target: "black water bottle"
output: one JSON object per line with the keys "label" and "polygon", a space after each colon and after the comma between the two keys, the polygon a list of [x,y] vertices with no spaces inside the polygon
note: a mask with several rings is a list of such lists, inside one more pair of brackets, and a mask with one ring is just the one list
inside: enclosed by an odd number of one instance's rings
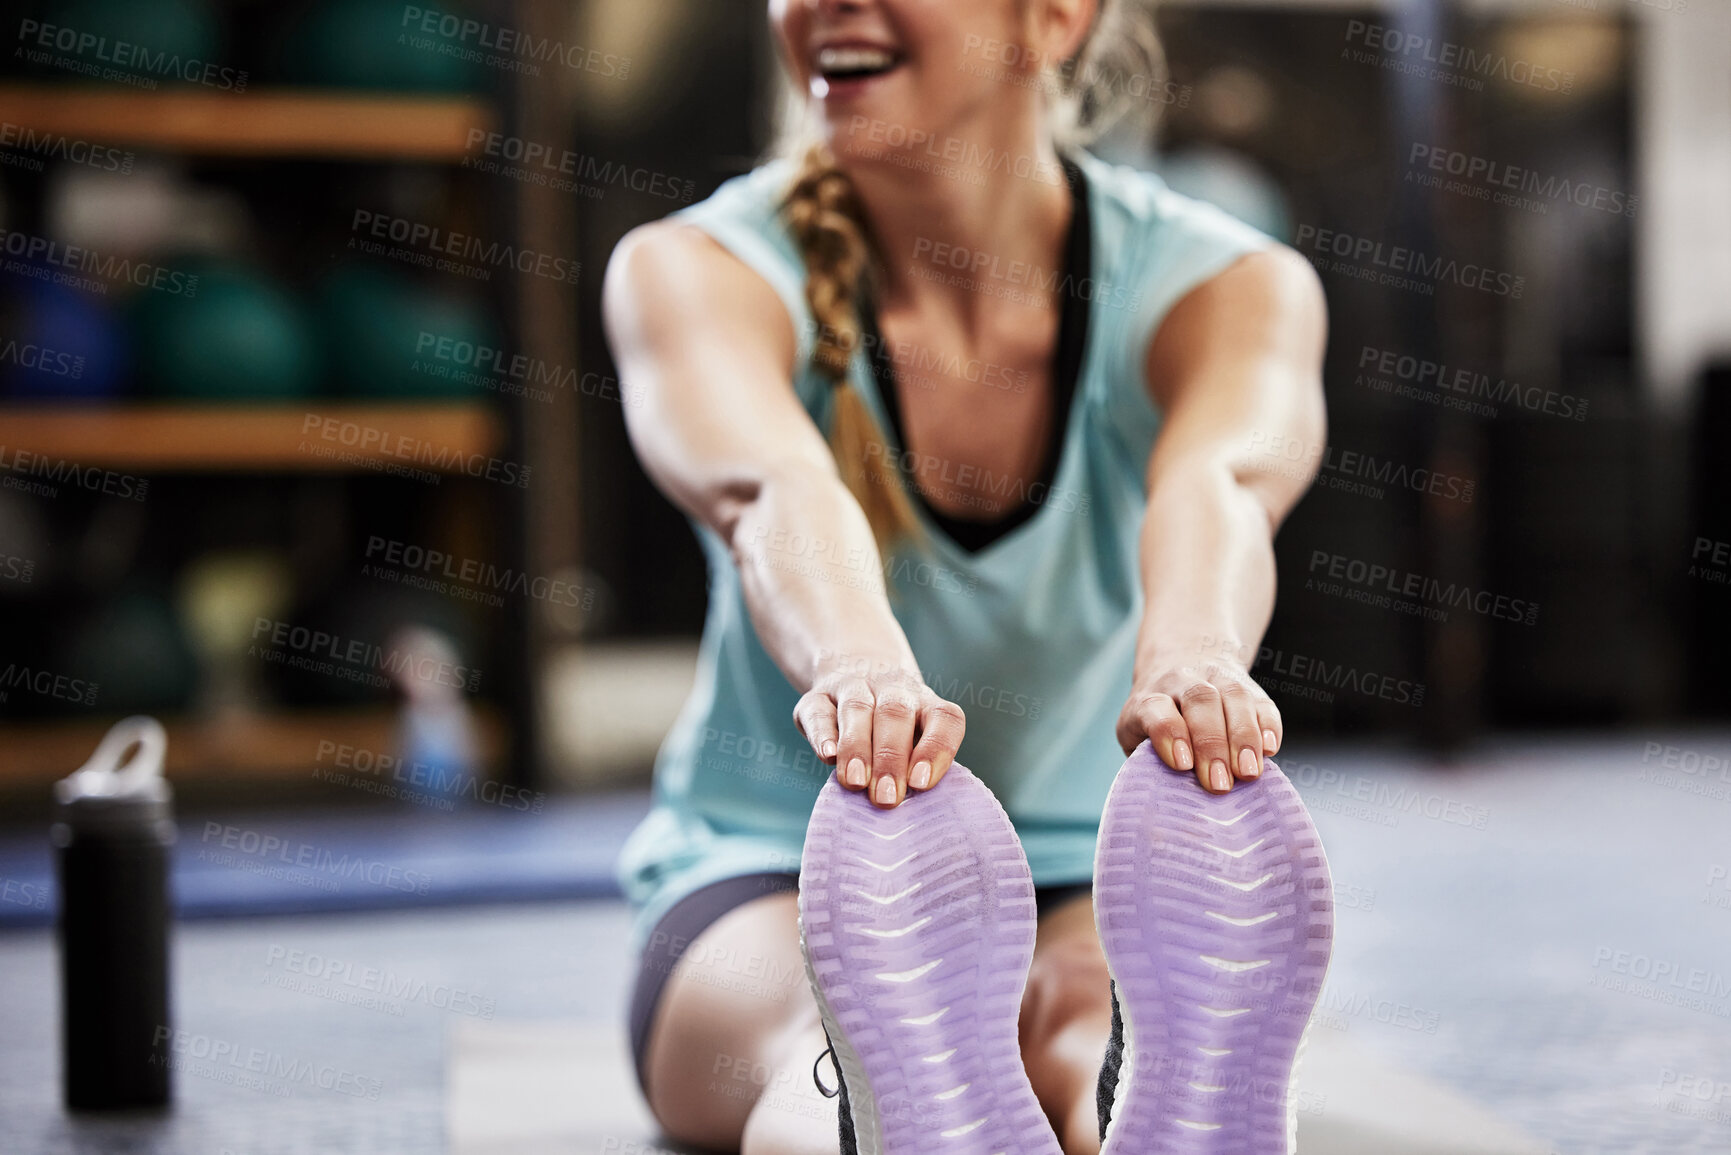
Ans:
{"label": "black water bottle", "polygon": [[61,956],[62,1048],[65,1104],[74,1111],[161,1107],[171,1099],[169,977],[170,926],[169,861],[175,835],[170,788],[161,775],[167,737],[156,719],[139,716],[117,722],[82,769],[55,784],[55,822],[52,829],[59,892],[58,937]]}

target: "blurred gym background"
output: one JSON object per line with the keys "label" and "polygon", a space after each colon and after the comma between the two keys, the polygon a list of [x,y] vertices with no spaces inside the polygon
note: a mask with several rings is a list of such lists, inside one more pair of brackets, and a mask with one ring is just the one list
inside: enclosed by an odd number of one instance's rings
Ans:
{"label": "blurred gym background", "polygon": [[[602,273],[617,238],[752,167],[771,140],[775,67],[760,0],[448,0],[24,0],[7,8],[0,88],[0,856],[6,1016],[20,1024],[0,1102],[35,1150],[501,1150],[622,1150],[648,1136],[640,1116],[562,1133],[515,1132],[476,1104],[569,1057],[571,1042],[534,1021],[610,1023],[625,965],[610,856],[644,802],[651,758],[690,685],[706,581],[693,534],[635,465],[597,309]],[[1621,808],[1644,764],[1695,773],[1731,742],[1731,6],[1720,0],[1163,0],[1157,11],[1170,75],[1127,79],[1133,112],[1097,149],[1241,215],[1317,260],[1331,301],[1330,444],[1321,479],[1281,533],[1279,605],[1260,665],[1314,785],[1407,772],[1455,801],[1501,797],[1514,779],[1572,782],[1570,767],[1609,757],[1593,816]],[[77,1126],[54,1111],[47,793],[123,715],[163,718],[182,827],[175,890],[187,928],[176,983],[186,1017],[247,1022],[289,1052],[355,1045],[388,1087],[383,1105],[256,1094],[188,1077],[178,1122]],[[313,941],[430,974],[470,966],[520,1026],[409,1008],[402,1020],[275,990],[262,928],[272,943]],[[1673,1135],[1681,1150],[1731,1149],[1731,1101],[1704,1115],[1675,1109],[1664,1072],[1718,1083],[1675,1041],[1639,1058],[1644,1109],[1602,1136],[1568,1132],[1564,1099],[1498,1101],[1498,1110],[1562,1150],[1633,1149],[1631,1136]],[[421,888],[335,887],[210,857],[212,824],[373,856],[431,880]],[[1395,245],[1508,274],[1518,291],[1400,290],[1362,278]],[[1372,567],[1486,595],[1506,610],[1400,613],[1376,602]],[[1411,1063],[1461,1088],[1475,1052],[1398,1036]],[[1659,791],[1723,833],[1726,796]],[[315,914],[407,908],[426,922],[362,924]],[[1374,894],[1383,863],[1367,850],[1360,880]]]}

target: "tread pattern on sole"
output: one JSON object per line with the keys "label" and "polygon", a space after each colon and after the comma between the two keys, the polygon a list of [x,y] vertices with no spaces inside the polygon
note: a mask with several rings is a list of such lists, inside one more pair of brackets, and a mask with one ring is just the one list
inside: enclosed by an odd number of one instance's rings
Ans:
{"label": "tread pattern on sole", "polygon": [[1326,974],[1333,934],[1333,889],[1319,837],[1294,787],[1270,760],[1261,776],[1219,796],[1200,789],[1193,774],[1168,769],[1146,742],[1134,752],[1115,780],[1102,821],[1096,860],[1096,924],[1125,1018],[1126,1053],[1103,1155],[1287,1155],[1292,1137],[1291,1082],[1298,1050]]}
{"label": "tread pattern on sole", "polygon": [[1013,826],[992,792],[964,767],[953,764],[941,783],[886,811],[831,779],[822,789],[807,830],[799,887],[800,926],[808,973],[847,1084],[861,1155],[1062,1155],[1022,1066],[1016,1025],[1034,945],[1036,914],[1031,875]]}

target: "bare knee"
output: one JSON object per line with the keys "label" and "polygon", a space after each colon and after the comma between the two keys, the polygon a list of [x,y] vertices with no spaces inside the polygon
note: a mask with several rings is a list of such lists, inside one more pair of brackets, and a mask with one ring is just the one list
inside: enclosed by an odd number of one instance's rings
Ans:
{"label": "bare knee", "polygon": [[1078,1021],[1110,1022],[1110,977],[1102,952],[1092,939],[1070,938],[1045,944],[1036,954],[1030,968],[1021,1014],[1020,1033],[1024,1047],[1042,1045]]}
{"label": "bare knee", "polygon": [[1019,1030],[1025,1066],[1034,1090],[1067,1155],[1095,1155],[1099,1145],[1093,1095],[1110,1030],[1110,977],[1102,954],[1091,932],[1050,935],[1035,952],[1023,1004]]}
{"label": "bare knee", "polygon": [[[644,1062],[649,1107],[668,1136],[686,1144],[721,1150],[736,1150],[757,1102],[766,1094],[794,1077],[782,1061],[782,1051],[792,1034],[815,1027],[819,1018],[800,962],[796,909],[790,896],[775,895],[740,907],[723,916],[691,944],[663,985],[650,1031]],[[739,959],[753,960],[749,978],[739,971]]]}
{"label": "bare knee", "polygon": [[[828,1046],[820,1022],[814,1017],[810,1023],[791,1032],[778,1049],[778,1071],[788,1072],[787,1078],[779,1075],[756,1101],[741,1140],[741,1155],[836,1155],[839,1151],[838,1100],[821,1094],[813,1077],[813,1064]],[[835,1073],[826,1062],[822,1075],[833,1080]]]}
{"label": "bare knee", "polygon": [[[669,1137],[691,1145],[721,1150],[739,1148],[753,1118],[766,1103],[784,1103],[810,1076],[811,1065],[824,1046],[816,1008],[808,998],[771,1008],[746,1031],[738,1023],[687,1014],[682,1022],[673,1023],[651,1047],[648,1065],[649,1107]],[[816,1032],[816,1047],[790,1047],[790,1041]]]}
{"label": "bare knee", "polygon": [[757,1092],[749,1081],[750,1060],[718,1052],[710,1057],[710,1070],[700,1069],[701,1060],[651,1066],[648,1090],[649,1107],[667,1137],[683,1144],[718,1150],[736,1149]]}

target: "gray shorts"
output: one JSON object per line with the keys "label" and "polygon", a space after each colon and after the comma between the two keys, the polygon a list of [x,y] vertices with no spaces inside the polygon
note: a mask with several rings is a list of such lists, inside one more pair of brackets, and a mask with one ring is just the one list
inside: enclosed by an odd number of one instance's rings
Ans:
{"label": "gray shorts", "polygon": [[[630,1041],[639,1084],[647,1097],[645,1058],[654,1015],[667,980],[692,941],[732,909],[766,895],[797,890],[797,875],[789,873],[756,873],[724,879],[704,887],[681,899],[657,922],[640,957],[628,1013]],[[1038,916],[1075,897],[1092,892],[1090,882],[1039,887],[1034,890]]]}

